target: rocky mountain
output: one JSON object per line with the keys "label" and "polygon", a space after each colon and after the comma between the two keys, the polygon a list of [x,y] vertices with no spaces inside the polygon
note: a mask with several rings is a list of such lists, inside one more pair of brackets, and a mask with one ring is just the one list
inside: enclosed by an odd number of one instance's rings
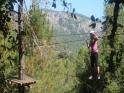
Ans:
{"label": "rocky mountain", "polygon": [[64,51],[63,50],[71,51],[70,52],[74,51],[78,51],[82,45],[86,44],[85,41],[86,40],[89,38],[89,32],[92,30],[94,30],[99,33],[102,29],[101,30],[102,24],[99,22],[96,23],[96,28],[94,29],[90,29],[92,28],[88,26],[92,23],[90,19],[91,18],[89,18],[85,16],[80,14],[76,14],[76,19],[74,18],[72,18],[71,13],[59,11],[46,10],[46,12],[44,9],[43,13],[44,11],[47,15],[47,18],[49,21],[53,26],[53,42],[57,48],[56,49]]}

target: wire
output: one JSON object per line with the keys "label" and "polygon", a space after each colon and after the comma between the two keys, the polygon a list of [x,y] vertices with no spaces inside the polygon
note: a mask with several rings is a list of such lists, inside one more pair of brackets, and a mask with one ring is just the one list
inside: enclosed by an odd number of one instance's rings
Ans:
{"label": "wire", "polygon": [[[89,34],[90,33],[84,33],[86,32],[79,34],[65,34],[53,35],[47,35],[45,36],[52,37],[56,37],[69,36],[77,36],[75,35],[80,36],[81,36]],[[97,38],[101,38],[109,36],[111,35],[103,35],[105,36],[100,36]],[[119,34],[114,34],[117,35],[124,35],[124,33],[117,33]],[[96,32],[96,33],[100,33],[104,31],[98,31],[100,32]],[[86,36],[84,37],[88,37],[90,36]]]}
{"label": "wire", "polygon": [[[80,35],[78,36],[87,35],[90,33],[88,32],[82,32],[84,33],[76,34],[65,34],[53,35],[49,36],[51,35],[47,35],[47,36],[51,37],[55,37],[68,36],[73,36],[78,35],[76,36]],[[104,31],[98,31],[100,32],[96,32],[96,33],[100,33]]]}
{"label": "wire", "polygon": [[[78,39],[80,40],[75,40],[62,42],[58,42],[49,44],[50,45],[56,45],[64,43],[66,44],[74,42],[78,42],[82,41],[82,42],[87,40],[83,39],[85,40],[81,39]],[[97,37],[100,38],[107,37],[111,35],[106,35],[102,37]],[[119,33],[121,34],[115,34],[118,35],[124,35],[124,33]],[[89,40],[91,39],[86,39]]]}

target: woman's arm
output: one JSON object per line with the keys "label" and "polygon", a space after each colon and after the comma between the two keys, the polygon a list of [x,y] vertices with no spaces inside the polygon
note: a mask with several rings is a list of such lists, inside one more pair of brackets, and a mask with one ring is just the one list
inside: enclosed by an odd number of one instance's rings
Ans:
{"label": "woman's arm", "polygon": [[93,36],[95,40],[98,40],[99,39],[97,35],[96,34],[95,32],[93,35]]}

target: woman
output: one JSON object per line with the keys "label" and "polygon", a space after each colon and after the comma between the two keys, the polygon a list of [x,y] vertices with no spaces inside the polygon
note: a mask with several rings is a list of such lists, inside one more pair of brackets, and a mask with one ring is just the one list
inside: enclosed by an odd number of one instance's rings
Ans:
{"label": "woman", "polygon": [[92,79],[94,76],[98,78],[96,79],[100,79],[100,69],[98,61],[98,37],[94,31],[91,31],[90,34],[90,44],[89,45],[90,53],[91,67],[91,77],[90,75],[89,79]]}

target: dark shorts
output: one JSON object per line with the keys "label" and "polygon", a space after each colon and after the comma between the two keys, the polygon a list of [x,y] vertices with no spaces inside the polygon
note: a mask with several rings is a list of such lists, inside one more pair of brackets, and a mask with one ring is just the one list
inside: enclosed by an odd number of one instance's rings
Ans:
{"label": "dark shorts", "polygon": [[90,59],[91,61],[91,67],[97,66],[95,67],[99,66],[98,57],[98,53],[96,51],[95,53],[91,53]]}

